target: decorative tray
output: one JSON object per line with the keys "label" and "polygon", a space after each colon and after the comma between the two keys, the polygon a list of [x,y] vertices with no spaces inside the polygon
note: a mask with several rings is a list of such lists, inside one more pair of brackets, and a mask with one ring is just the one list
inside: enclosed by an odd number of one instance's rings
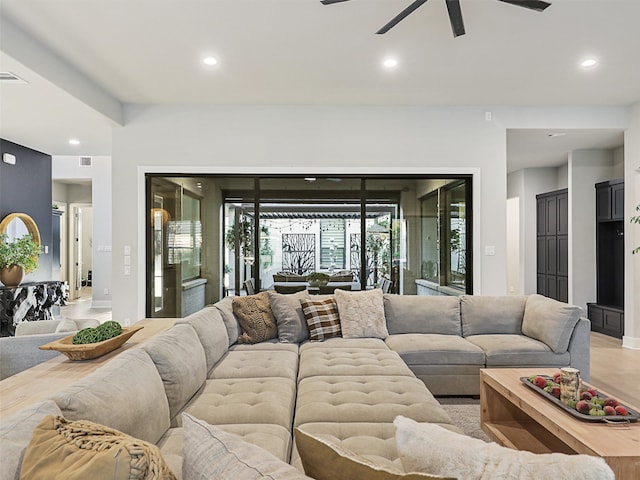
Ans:
{"label": "decorative tray", "polygon": [[87,360],[96,358],[106,354],[120,347],[133,335],[144,327],[142,326],[134,326],[132,327],[122,327],[122,333],[116,337],[100,342],[85,344],[73,344],[72,340],[75,334],[40,346],[40,350],[56,350],[65,355],[71,360]]}
{"label": "decorative tray", "polygon": [[[626,409],[627,415],[606,415],[595,416],[583,413],[570,406],[563,403],[556,397],[550,393],[532,383],[529,377],[521,377],[520,379],[524,384],[564,410],[571,415],[583,421],[592,422],[617,423],[622,423],[637,422],[640,417],[640,413],[633,409],[616,401],[616,403]],[[587,384],[583,383],[585,387],[596,392],[596,396],[592,399],[598,399],[602,402],[609,398]],[[549,381],[553,382],[553,378],[547,375],[536,375]]]}

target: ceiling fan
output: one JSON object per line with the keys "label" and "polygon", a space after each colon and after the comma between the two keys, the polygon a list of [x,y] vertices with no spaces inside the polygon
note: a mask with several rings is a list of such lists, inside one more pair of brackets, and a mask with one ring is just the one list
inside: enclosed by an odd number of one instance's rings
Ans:
{"label": "ceiling fan", "polygon": [[[453,33],[455,37],[466,34],[460,5],[460,0],[445,0],[447,7]],[[379,34],[384,34],[417,9],[428,0],[414,0],[411,4],[385,25],[375,33]],[[541,12],[552,4],[541,0],[497,0],[510,4],[535,10]],[[349,1],[350,0],[321,0],[322,4],[327,5]]]}

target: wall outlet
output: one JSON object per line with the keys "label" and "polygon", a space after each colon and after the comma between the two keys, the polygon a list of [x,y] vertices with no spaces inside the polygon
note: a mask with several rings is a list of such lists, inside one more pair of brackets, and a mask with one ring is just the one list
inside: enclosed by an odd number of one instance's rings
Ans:
{"label": "wall outlet", "polygon": [[108,288],[104,288],[103,293],[104,295],[108,295],[109,294],[109,290]]}

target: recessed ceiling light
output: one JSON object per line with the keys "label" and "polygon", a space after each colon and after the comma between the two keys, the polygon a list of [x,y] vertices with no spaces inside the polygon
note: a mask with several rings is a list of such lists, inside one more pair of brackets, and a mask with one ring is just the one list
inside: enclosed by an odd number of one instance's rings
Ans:
{"label": "recessed ceiling light", "polygon": [[80,143],[81,142],[77,139],[71,139],[67,142],[71,145],[79,145]]}
{"label": "recessed ceiling light", "polygon": [[398,63],[398,61],[394,58],[388,58],[383,61],[383,65],[384,67],[389,69],[397,67]]}
{"label": "recessed ceiling light", "polygon": [[585,59],[580,63],[581,67],[586,68],[588,68],[596,66],[598,62],[597,59],[593,58],[590,57]]}
{"label": "recessed ceiling light", "polygon": [[202,60],[205,65],[212,66],[216,65],[218,63],[217,59],[211,56],[207,56],[209,57],[206,57]]}

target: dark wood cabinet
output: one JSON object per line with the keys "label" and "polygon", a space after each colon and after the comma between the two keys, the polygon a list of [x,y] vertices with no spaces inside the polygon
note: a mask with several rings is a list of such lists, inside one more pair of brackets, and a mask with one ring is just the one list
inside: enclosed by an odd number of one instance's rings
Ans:
{"label": "dark wood cabinet", "polygon": [[568,193],[567,189],[536,195],[537,204],[537,292],[541,294],[564,302],[568,301]]}
{"label": "dark wood cabinet", "polygon": [[588,305],[590,319],[592,323],[592,330],[619,338],[624,335],[624,185],[623,180],[611,180],[596,184],[596,267],[597,301]]}

